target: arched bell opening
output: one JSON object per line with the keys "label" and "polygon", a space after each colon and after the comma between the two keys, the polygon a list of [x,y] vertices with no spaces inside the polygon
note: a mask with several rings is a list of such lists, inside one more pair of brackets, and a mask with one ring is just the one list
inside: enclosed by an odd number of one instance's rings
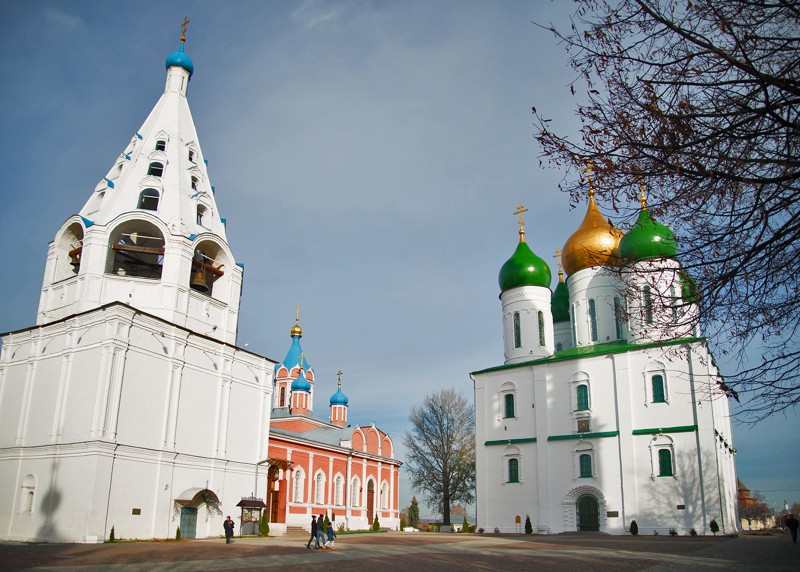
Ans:
{"label": "arched bell opening", "polygon": [[212,241],[203,241],[196,246],[193,255],[189,280],[190,287],[197,292],[218,299],[223,299],[228,280],[225,275],[229,265],[228,255],[225,250],[218,244]]}
{"label": "arched bell opening", "polygon": [[52,282],[56,282],[70,278],[77,275],[80,268],[83,248],[84,230],[82,224],[75,222],[68,226],[60,236],[56,239],[56,263]]}
{"label": "arched bell opening", "polygon": [[141,220],[132,220],[121,224],[112,231],[109,246],[109,254],[106,267],[106,273],[122,276],[130,276],[160,280],[162,272],[165,250],[164,246],[165,242],[161,232],[154,224]]}

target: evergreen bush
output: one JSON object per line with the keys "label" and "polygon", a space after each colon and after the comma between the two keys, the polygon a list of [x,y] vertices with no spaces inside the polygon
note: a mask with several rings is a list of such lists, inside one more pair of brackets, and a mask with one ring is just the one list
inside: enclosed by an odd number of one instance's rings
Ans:
{"label": "evergreen bush", "polygon": [[709,525],[711,532],[715,535],[719,530],[719,526],[715,519],[712,519]]}
{"label": "evergreen bush", "polygon": [[405,517],[401,517],[400,520],[400,527],[401,531],[406,528],[407,524]]}
{"label": "evergreen bush", "polygon": [[636,534],[637,536],[639,531],[637,521],[633,520],[630,525],[630,533],[635,536]]}
{"label": "evergreen bush", "polygon": [[464,533],[469,533],[470,531],[470,526],[466,516],[465,514],[464,519],[462,525],[461,532]]}
{"label": "evergreen bush", "polygon": [[114,542],[115,540],[115,528],[116,527],[112,526],[109,537],[109,542]]}
{"label": "evergreen bush", "polygon": [[175,539],[177,540],[181,540],[181,534],[180,527],[178,527],[176,528],[176,532]]}
{"label": "evergreen bush", "polygon": [[379,531],[380,529],[380,524],[378,518],[376,513],[372,525],[372,531]]}
{"label": "evergreen bush", "polygon": [[266,511],[263,511],[261,519],[259,529],[262,536],[268,536],[270,531],[269,526],[267,515]]}
{"label": "evergreen bush", "polygon": [[532,529],[532,525],[530,520],[529,515],[526,515],[525,526],[525,533],[529,535],[532,534],[533,530]]}

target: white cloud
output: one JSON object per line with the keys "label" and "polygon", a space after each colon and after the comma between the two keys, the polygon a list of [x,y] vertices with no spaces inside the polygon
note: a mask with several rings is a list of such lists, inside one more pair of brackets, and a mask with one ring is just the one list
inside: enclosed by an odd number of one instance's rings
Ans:
{"label": "white cloud", "polygon": [[337,3],[333,4],[326,1],[314,0],[306,0],[295,10],[291,14],[291,18],[306,28],[310,29],[316,26],[337,19],[345,10],[347,6],[343,3]]}
{"label": "white cloud", "polygon": [[43,15],[46,21],[53,24],[67,28],[74,29],[81,27],[86,23],[80,16],[68,13],[58,8],[53,7],[49,7],[42,10]]}

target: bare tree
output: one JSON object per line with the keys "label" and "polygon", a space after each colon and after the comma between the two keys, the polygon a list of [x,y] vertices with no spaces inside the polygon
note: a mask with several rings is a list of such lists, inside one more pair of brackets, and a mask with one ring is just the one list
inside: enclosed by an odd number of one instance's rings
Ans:
{"label": "bare tree", "polygon": [[411,431],[404,433],[403,443],[407,450],[407,468],[410,475],[412,488],[423,493],[428,504],[443,514],[443,524],[450,524],[451,503],[462,502],[468,504],[474,502],[475,486],[475,443],[474,439],[475,423],[474,406],[454,389],[445,389],[425,397],[422,405],[412,407],[409,419],[412,425]]}
{"label": "bare tree", "polygon": [[647,186],[649,211],[676,230],[683,268],[695,278],[703,328],[715,350],[738,358],[739,373],[728,374],[721,386],[729,395],[746,397],[745,419],[755,421],[800,403],[800,278],[796,268],[800,247],[800,8],[796,0],[578,0],[569,30],[545,25],[566,48],[577,78],[568,87],[578,99],[577,110],[582,126],[578,141],[556,132],[542,110],[533,109],[537,138],[549,163],[567,171],[560,185],[575,201],[584,194],[579,168],[591,160],[595,165],[596,198],[612,209],[621,220],[631,221],[640,180]]}

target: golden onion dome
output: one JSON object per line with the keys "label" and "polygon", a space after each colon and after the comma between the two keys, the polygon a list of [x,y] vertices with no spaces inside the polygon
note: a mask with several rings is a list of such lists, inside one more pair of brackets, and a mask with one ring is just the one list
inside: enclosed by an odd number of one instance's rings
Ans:
{"label": "golden onion dome", "polygon": [[290,331],[290,336],[302,336],[302,328],[300,327],[298,322],[296,322],[294,326],[293,325]]}
{"label": "golden onion dome", "polygon": [[569,276],[580,270],[596,266],[618,264],[618,255],[619,243],[624,235],[620,229],[616,227],[600,213],[594,198],[594,191],[590,188],[587,212],[580,226],[567,240],[562,250],[562,261],[564,269]]}

